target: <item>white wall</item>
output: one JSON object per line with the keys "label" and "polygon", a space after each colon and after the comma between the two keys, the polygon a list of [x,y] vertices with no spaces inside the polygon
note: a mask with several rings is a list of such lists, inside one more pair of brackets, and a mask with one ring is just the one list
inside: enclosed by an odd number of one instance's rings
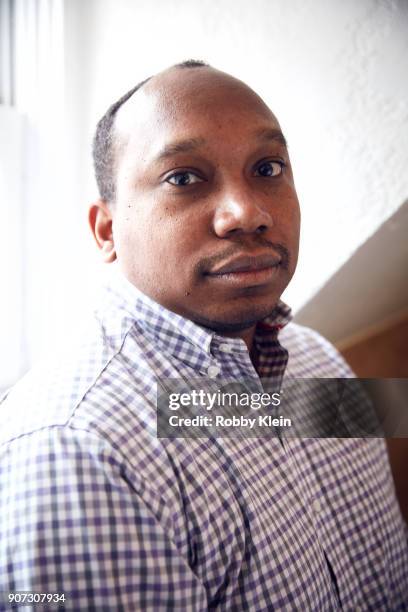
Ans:
{"label": "white wall", "polygon": [[96,192],[91,177],[90,142],[95,124],[110,103],[140,80],[174,62],[189,58],[202,59],[243,79],[261,94],[279,118],[288,138],[303,215],[303,227],[300,263],[294,280],[284,296],[296,310],[314,293],[376,228],[400,206],[408,194],[408,2],[387,0],[294,0],[287,2],[276,0],[159,0],[154,2],[125,0],[70,0],[71,9],[81,11],[82,35],[75,34],[79,42],[80,61],[75,68],[84,85],[78,93],[88,148],[81,139],[81,168],[85,168],[82,200],[92,198]]}

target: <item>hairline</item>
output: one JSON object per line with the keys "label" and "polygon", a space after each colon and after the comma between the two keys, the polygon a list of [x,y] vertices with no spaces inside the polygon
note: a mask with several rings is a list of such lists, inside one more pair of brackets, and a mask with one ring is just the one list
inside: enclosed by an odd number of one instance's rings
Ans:
{"label": "hairline", "polygon": [[[111,104],[103,116],[98,122],[94,135],[92,152],[94,164],[94,171],[100,197],[104,201],[111,206],[115,205],[116,197],[116,178],[118,163],[118,150],[120,146],[115,126],[117,115],[121,108],[147,83],[160,74],[152,75],[140,82],[123,95],[115,102]],[[171,66],[167,70],[174,69],[213,68],[208,64],[200,60],[188,60]]]}

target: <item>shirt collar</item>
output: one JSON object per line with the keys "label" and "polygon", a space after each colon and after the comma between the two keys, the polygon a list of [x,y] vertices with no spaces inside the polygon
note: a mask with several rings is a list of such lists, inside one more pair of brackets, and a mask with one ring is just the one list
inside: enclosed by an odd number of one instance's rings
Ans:
{"label": "shirt collar", "polygon": [[[228,342],[235,345],[237,349],[247,350],[242,339],[226,338],[183,317],[167,309],[142,292],[129,281],[120,270],[117,264],[112,264],[104,288],[105,296],[104,321],[105,325],[109,325],[113,311],[121,310],[130,324],[137,321],[159,340],[171,343],[172,338],[182,338],[196,346],[199,350],[211,355],[212,343]],[[273,335],[275,339],[280,330],[292,320],[291,309],[280,299],[269,316],[256,325],[255,340],[259,348],[268,343]],[[120,325],[121,333],[127,326]]]}

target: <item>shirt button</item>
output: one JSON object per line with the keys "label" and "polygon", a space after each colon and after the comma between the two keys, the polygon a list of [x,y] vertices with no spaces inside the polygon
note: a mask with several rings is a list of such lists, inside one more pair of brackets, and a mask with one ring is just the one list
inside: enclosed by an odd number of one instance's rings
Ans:
{"label": "shirt button", "polygon": [[215,378],[220,372],[220,370],[219,366],[213,365],[212,365],[208,367],[207,373],[210,378]]}
{"label": "shirt button", "polygon": [[219,348],[220,350],[221,351],[225,353],[232,353],[233,349],[233,347],[229,344],[221,344]]}
{"label": "shirt button", "polygon": [[315,499],[312,503],[312,507],[315,513],[320,513],[322,509],[322,505],[319,499]]}

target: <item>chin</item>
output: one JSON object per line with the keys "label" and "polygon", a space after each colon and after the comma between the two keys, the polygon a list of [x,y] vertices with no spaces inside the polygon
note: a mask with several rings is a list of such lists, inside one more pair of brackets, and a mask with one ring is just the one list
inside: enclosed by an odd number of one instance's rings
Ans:
{"label": "chin", "polygon": [[249,307],[238,309],[227,309],[231,311],[226,312],[227,308],[223,312],[215,313],[208,313],[208,315],[200,314],[196,313],[191,319],[198,324],[218,332],[239,332],[249,329],[270,315],[276,305],[277,300],[267,305],[253,305]]}

